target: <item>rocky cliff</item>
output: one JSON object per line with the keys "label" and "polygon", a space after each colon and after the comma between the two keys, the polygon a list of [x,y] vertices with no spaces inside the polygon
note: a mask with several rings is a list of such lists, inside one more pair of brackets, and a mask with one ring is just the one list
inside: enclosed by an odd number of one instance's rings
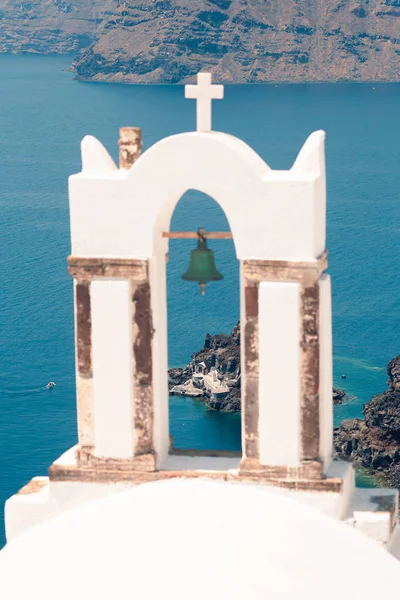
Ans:
{"label": "rocky cliff", "polygon": [[119,2],[115,0],[36,0],[30,1],[0,0],[0,52],[19,53],[35,53],[39,54],[56,53],[60,54],[77,53],[81,48],[88,47],[99,39],[103,25],[118,9]]}
{"label": "rocky cliff", "polygon": [[210,69],[220,82],[378,81],[398,81],[400,69],[400,0],[126,0],[40,0],[16,3],[11,0],[0,0],[0,52],[63,53],[81,51],[74,63],[78,78],[88,80],[179,83],[188,81],[201,69]]}
{"label": "rocky cliff", "polygon": [[170,388],[178,384],[182,384],[188,380],[193,374],[193,366],[201,362],[205,362],[208,372],[212,367],[216,367],[221,377],[231,390],[225,399],[216,401],[206,397],[205,401],[211,410],[223,410],[229,412],[236,412],[240,411],[241,404],[240,383],[240,322],[235,327],[230,335],[220,334],[212,336],[209,334],[206,335],[203,348],[200,351],[193,353],[191,362],[184,368],[174,368],[169,370],[169,384]]}
{"label": "rocky cliff", "polygon": [[400,487],[400,355],[389,362],[387,369],[389,377],[388,390],[372,398],[370,402],[363,407],[364,419],[352,419],[343,421],[340,427],[334,430],[334,447],[337,455],[367,469],[373,474],[377,474],[388,483],[395,487]]}

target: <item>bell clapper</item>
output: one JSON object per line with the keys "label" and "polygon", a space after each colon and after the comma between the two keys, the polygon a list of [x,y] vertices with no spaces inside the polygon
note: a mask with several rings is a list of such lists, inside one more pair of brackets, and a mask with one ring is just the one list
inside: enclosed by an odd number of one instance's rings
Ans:
{"label": "bell clapper", "polygon": [[199,227],[197,231],[198,238],[200,242],[206,242],[205,233],[205,229],[201,227]]}
{"label": "bell clapper", "polygon": [[203,297],[205,294],[205,287],[206,283],[204,282],[199,282],[200,293]]}

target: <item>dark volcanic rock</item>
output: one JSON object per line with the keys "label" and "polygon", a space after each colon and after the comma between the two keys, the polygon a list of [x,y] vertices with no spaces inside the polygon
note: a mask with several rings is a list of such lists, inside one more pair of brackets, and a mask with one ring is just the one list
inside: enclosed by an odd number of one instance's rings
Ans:
{"label": "dark volcanic rock", "polygon": [[192,375],[194,366],[201,362],[205,363],[208,371],[213,367],[217,368],[225,383],[230,387],[230,391],[224,400],[213,400],[209,398],[205,399],[207,405],[210,409],[217,410],[223,410],[229,412],[239,412],[241,406],[240,402],[241,398],[240,389],[240,322],[235,327],[230,335],[224,334],[213,335],[206,334],[203,348],[200,351],[193,353],[191,362],[184,368],[173,368],[169,370],[169,386],[170,390],[174,385],[185,383]]}
{"label": "dark volcanic rock", "polygon": [[170,368],[168,372],[169,378],[169,382],[171,385],[175,385],[179,384],[183,382],[184,374],[184,369],[182,368]]}
{"label": "dark volcanic rock", "polygon": [[388,391],[374,397],[371,402],[365,405],[363,410],[366,426],[371,429],[378,428],[387,433],[400,443],[400,391],[392,392]]}
{"label": "dark volcanic rock", "polygon": [[373,397],[371,401],[363,406],[363,413],[366,419],[352,419],[343,421],[340,427],[334,430],[334,450],[338,457],[349,460],[373,472],[377,472],[384,477],[389,484],[395,487],[400,484],[400,391],[399,387],[400,365],[400,356],[388,363],[389,385],[388,391]]}
{"label": "dark volcanic rock", "polygon": [[241,396],[240,383],[239,386],[233,387],[226,398],[222,400],[217,400],[207,399],[206,403],[210,409],[215,410],[222,410],[226,412],[240,412],[241,408]]}
{"label": "dark volcanic rock", "polygon": [[[231,335],[220,334],[214,336],[206,335],[204,346],[200,351],[193,354],[192,359],[194,363],[205,362],[208,371],[213,366],[217,368],[219,372],[227,381],[235,379],[240,376],[240,333],[235,336],[233,331]],[[235,329],[239,328],[239,323]]]}
{"label": "dark volcanic rock", "polygon": [[399,447],[397,442],[391,435],[379,428],[369,428],[364,419],[350,419],[344,421],[339,428],[334,430],[334,446],[336,454],[343,458],[352,460],[354,463],[367,468],[376,469],[380,467],[387,467],[393,463],[397,462],[400,456]]}
{"label": "dark volcanic rock", "polygon": [[[234,328],[230,335],[224,334],[220,334],[212,336],[207,333],[205,339],[203,347],[200,351],[193,353],[191,362],[183,368],[172,368],[168,370],[169,378],[169,389],[176,385],[183,384],[192,376],[195,365],[201,362],[205,362],[208,372],[211,367],[216,367],[224,382],[230,387],[230,391],[226,398],[222,400],[214,400],[207,398],[206,403],[209,408],[215,410],[223,410],[229,412],[239,412],[241,409],[241,381],[240,358],[240,321]],[[346,397],[344,390],[333,388],[333,402],[340,405]]]}
{"label": "dark volcanic rock", "polygon": [[390,391],[400,391],[400,361],[399,357],[398,357],[391,360],[388,364],[387,368],[387,372],[389,376],[388,387]]}
{"label": "dark volcanic rock", "polygon": [[337,388],[333,388],[333,403],[336,404],[342,404],[346,394],[345,394],[344,390]]}

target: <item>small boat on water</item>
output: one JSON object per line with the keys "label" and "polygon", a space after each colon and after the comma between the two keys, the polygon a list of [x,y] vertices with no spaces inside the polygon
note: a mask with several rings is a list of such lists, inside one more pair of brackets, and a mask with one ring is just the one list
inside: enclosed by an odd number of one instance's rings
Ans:
{"label": "small boat on water", "polygon": [[46,389],[50,389],[54,387],[56,385],[55,382],[50,381],[45,387]]}

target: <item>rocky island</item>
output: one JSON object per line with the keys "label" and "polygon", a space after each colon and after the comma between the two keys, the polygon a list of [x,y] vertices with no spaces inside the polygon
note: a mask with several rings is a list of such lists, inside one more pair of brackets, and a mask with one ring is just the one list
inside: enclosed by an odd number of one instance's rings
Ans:
{"label": "rocky island", "polygon": [[[352,462],[387,485],[400,488],[400,355],[390,361],[387,367],[388,378],[388,390],[374,397],[363,408],[364,419],[351,419],[343,421],[341,425],[334,430],[334,452],[337,457]],[[216,400],[206,395],[201,397],[209,409],[228,412],[237,412],[241,411],[240,368],[240,321],[230,334],[206,335],[203,347],[192,355],[192,360],[183,368],[170,368],[169,373],[169,390],[178,385],[182,385],[191,378],[197,365],[203,362],[208,371],[213,367],[217,370],[220,380],[230,389],[225,398]],[[344,389],[333,388],[333,404],[341,404],[347,399]]]}
{"label": "rocky island", "polygon": [[[183,368],[169,368],[169,386],[170,392],[174,386],[185,384],[192,376],[197,364],[204,363],[207,371],[214,367],[217,371],[221,380],[230,390],[224,399],[214,399],[204,394],[203,399],[209,409],[230,412],[239,412],[241,408],[241,399],[240,342],[240,323],[239,321],[230,334],[220,334],[211,336],[208,332],[205,337],[204,345],[199,351],[192,354],[192,360]],[[346,398],[345,391],[333,387],[333,400],[335,404],[341,404]]]}
{"label": "rocky island", "polygon": [[337,456],[343,459],[352,461],[356,466],[360,466],[392,487],[400,487],[400,356],[390,361],[387,367],[387,372],[389,376],[388,389],[375,397],[363,407],[364,419],[351,419],[343,421],[340,427],[334,430],[334,449]]}
{"label": "rocky island", "polygon": [[208,407],[213,410],[222,410],[228,412],[236,412],[240,411],[241,405],[240,382],[240,322],[234,328],[230,335],[220,334],[212,336],[209,334],[206,335],[203,348],[200,351],[193,353],[191,362],[183,368],[173,368],[169,370],[169,387],[170,391],[176,384],[183,384],[192,377],[195,365],[203,361],[208,371],[214,366],[220,375],[220,379],[228,386],[230,391],[224,399],[216,401],[211,398],[205,396],[204,399]]}
{"label": "rocky island", "polygon": [[344,400],[346,397],[345,391],[341,389],[337,388],[333,388],[333,403],[336,404],[342,404]]}
{"label": "rocky island", "polygon": [[400,0],[293,0],[261,2],[257,0],[142,0],[138,2],[131,0],[36,0],[15,3],[11,0],[0,0],[0,52],[17,53],[72,53],[76,55],[73,65],[78,79],[90,81],[113,81],[133,83],[180,83],[190,81],[200,69],[211,70],[220,83],[266,82],[399,81],[400,65]]}

